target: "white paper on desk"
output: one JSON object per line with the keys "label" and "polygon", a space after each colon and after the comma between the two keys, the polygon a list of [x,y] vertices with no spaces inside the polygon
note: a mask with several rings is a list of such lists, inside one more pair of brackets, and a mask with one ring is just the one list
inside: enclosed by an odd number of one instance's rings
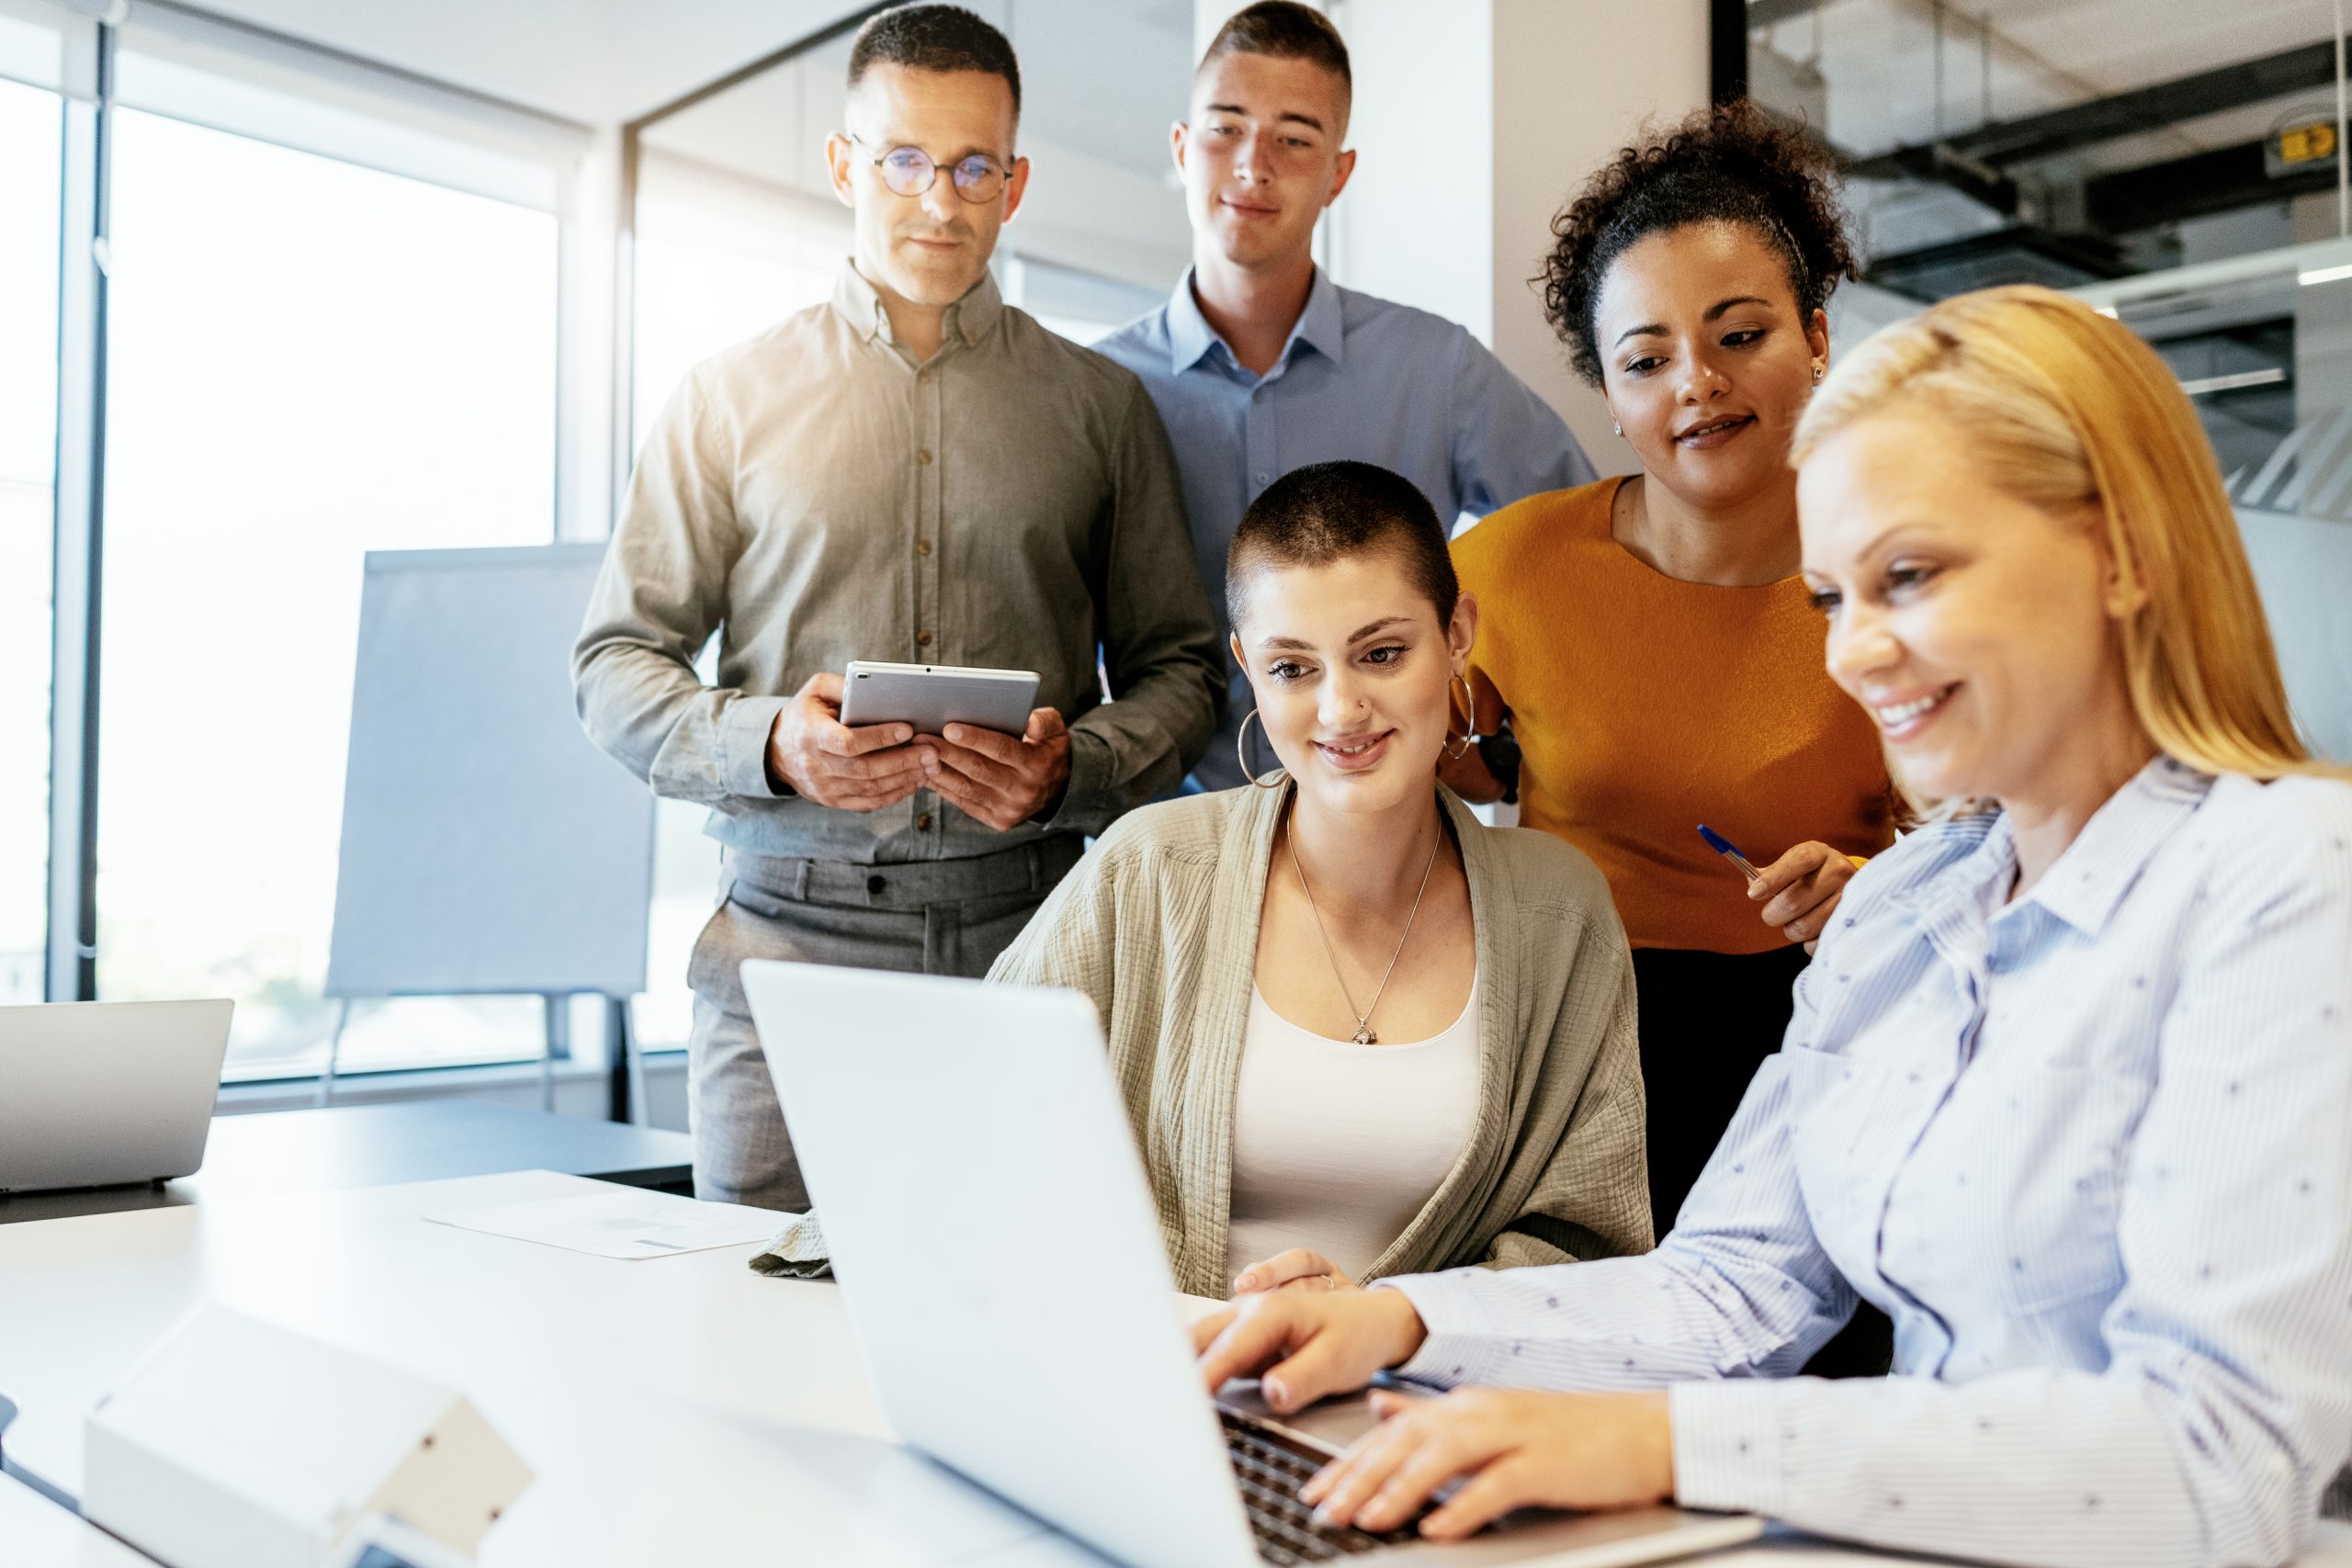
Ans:
{"label": "white paper on desk", "polygon": [[643,1259],[766,1240],[788,1216],[742,1205],[701,1201],[661,1192],[615,1186],[611,1191],[469,1209],[424,1216],[427,1221],[613,1258]]}

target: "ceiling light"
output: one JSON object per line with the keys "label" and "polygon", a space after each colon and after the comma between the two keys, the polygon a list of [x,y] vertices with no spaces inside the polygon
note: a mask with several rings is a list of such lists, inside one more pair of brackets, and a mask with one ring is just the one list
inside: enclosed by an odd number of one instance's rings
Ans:
{"label": "ceiling light", "polygon": [[2195,396],[2281,383],[2288,379],[2284,368],[2273,367],[2251,371],[2183,380],[2181,384],[2185,393]]}

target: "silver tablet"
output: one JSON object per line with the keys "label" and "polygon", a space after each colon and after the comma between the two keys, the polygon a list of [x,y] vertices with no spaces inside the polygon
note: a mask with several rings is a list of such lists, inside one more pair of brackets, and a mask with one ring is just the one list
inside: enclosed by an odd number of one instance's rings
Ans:
{"label": "silver tablet", "polygon": [[1023,734],[1035,705],[1039,676],[1034,671],[920,665],[852,660],[845,671],[842,722],[854,728],[902,721],[912,725],[918,734],[940,735],[947,723],[962,723],[1014,736]]}

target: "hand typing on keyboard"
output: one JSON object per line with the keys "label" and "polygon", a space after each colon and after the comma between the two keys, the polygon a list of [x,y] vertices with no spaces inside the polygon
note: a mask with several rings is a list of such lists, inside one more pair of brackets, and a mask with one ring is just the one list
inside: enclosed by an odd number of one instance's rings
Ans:
{"label": "hand typing on keyboard", "polygon": [[1292,1413],[1320,1398],[1362,1388],[1376,1372],[1408,1360],[1424,1338],[1424,1327],[1410,1303],[1399,1292],[1343,1290],[1310,1292],[1284,1289],[1248,1295],[1193,1325],[1194,1347],[1210,1393],[1233,1377],[1261,1376],[1265,1402],[1278,1413]]}
{"label": "hand typing on keyboard", "polygon": [[1458,1540],[1520,1506],[1597,1509],[1648,1505],[1672,1496],[1672,1439],[1666,1393],[1555,1393],[1473,1388],[1426,1399],[1377,1392],[1371,1397],[1382,1424],[1303,1484],[1300,1500],[1314,1505],[1318,1521],[1375,1534],[1396,1529],[1422,1510],[1439,1489],[1460,1477],[1460,1487],[1421,1519],[1420,1534],[1434,1540]]}
{"label": "hand typing on keyboard", "polygon": [[1301,1484],[1319,1468],[1320,1457],[1298,1446],[1283,1434],[1232,1413],[1220,1411],[1229,1456],[1261,1559],[1277,1565],[1316,1562],[1413,1539],[1409,1529],[1374,1534],[1318,1520],[1298,1495]]}
{"label": "hand typing on keyboard", "polygon": [[[1558,1393],[1464,1388],[1432,1399],[1374,1393],[1380,1426],[1302,1484],[1297,1496],[1327,1528],[1359,1530],[1371,1540],[1400,1529],[1457,1477],[1462,1484],[1420,1520],[1420,1534],[1436,1540],[1460,1540],[1518,1506],[1598,1509],[1652,1504],[1673,1495],[1672,1437],[1666,1393]],[[1387,1290],[1309,1292],[1278,1290],[1244,1298],[1195,1322],[1192,1331],[1204,1380],[1212,1393],[1231,1378],[1258,1375],[1266,1404],[1285,1415],[1329,1395],[1360,1389],[1378,1371],[1408,1361],[1425,1337],[1425,1326],[1403,1293]]]}

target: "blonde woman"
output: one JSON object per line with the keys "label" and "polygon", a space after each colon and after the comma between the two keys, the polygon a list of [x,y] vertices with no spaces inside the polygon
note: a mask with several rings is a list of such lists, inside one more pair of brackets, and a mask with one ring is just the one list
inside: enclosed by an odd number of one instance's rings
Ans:
{"label": "blonde woman", "polygon": [[[1458,1391],[1431,1401],[1374,1395],[1389,1419],[1303,1491],[1332,1517],[1378,1529],[1404,1523],[1453,1477],[1470,1477],[1420,1528],[1452,1539],[1521,1504],[1608,1508],[1672,1496],[1881,1546],[2007,1562],[2196,1568],[2287,1562],[2352,1438],[2352,782],[2308,758],[2290,715],[2264,618],[2211,454],[2185,396],[2146,344],[2075,300],[2031,288],[1952,299],[1864,344],[1826,383],[1797,433],[1804,571],[1827,618],[1829,671],[1877,722],[1902,781],[1931,819],[1854,878],[1804,981],[1783,1051],[1767,1062],[1673,1232],[1651,1256],[1566,1269],[1400,1278],[1391,1289],[1261,1299],[1203,1326],[1206,1376],[1265,1369],[1279,1408],[1362,1382],[1381,1367]],[[1788,1376],[1863,1298],[1896,1321],[1895,1375],[1835,1384]]]}
{"label": "blonde woman", "polygon": [[1439,755],[1461,749],[1462,671],[1476,637],[1476,604],[1457,591],[1442,525],[1410,481],[1373,465],[1340,461],[1293,470],[1254,501],[1232,539],[1227,580],[1234,652],[1255,697],[1254,724],[1283,766],[1238,789],[1184,797],[1131,813],[1105,834],[991,970],[990,980],[1075,987],[1094,999],[1141,1147],[1179,1285],[1194,1293],[1320,1291],[1395,1272],[1471,1264],[1509,1267],[1639,1252],[1650,1246],[1631,957],[1602,878],[1584,855],[1545,834],[1485,827],[1436,781]]}

